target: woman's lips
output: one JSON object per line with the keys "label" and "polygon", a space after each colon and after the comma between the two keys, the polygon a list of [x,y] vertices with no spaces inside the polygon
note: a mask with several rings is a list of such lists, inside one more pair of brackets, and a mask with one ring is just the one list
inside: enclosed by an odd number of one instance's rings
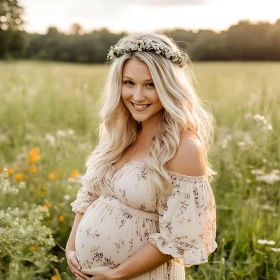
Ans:
{"label": "woman's lips", "polygon": [[147,104],[147,106],[140,108],[141,107],[136,107],[134,103],[130,102],[135,110],[138,111],[144,111],[152,104]]}

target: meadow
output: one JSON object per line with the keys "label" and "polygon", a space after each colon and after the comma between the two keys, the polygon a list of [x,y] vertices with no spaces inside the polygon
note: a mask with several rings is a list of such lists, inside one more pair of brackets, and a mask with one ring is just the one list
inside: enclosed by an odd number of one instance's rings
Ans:
{"label": "meadow", "polygon": [[[98,112],[99,108],[98,97],[104,84],[107,66],[28,61],[17,61],[13,62],[0,62],[0,174],[0,181],[0,279],[14,280],[39,279],[75,279],[68,268],[65,258],[64,250],[72,225],[75,214],[71,210],[70,204],[75,198],[80,185],[78,181],[80,175],[85,171],[84,167],[85,159],[97,142]],[[186,279],[220,280],[231,279],[280,279],[280,225],[279,221],[280,209],[280,147],[279,143],[280,125],[280,63],[266,62],[214,62],[210,63],[195,63],[194,68],[198,83],[197,91],[216,118],[215,138],[210,160],[218,175],[211,184],[217,202],[217,237],[218,249],[209,258],[209,262],[186,270]]]}

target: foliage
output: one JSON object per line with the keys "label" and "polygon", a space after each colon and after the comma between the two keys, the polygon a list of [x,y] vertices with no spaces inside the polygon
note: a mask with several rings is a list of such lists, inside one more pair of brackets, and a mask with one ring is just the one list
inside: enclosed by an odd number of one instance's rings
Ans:
{"label": "foliage", "polygon": [[[44,219],[49,216],[49,212],[47,208],[33,204],[29,204],[23,201],[21,209],[17,207],[13,208],[9,207],[0,211],[0,277],[8,280],[13,279],[43,279],[42,276],[51,269],[51,262],[58,262],[58,258],[48,253],[55,245],[51,229],[44,225]],[[0,174],[0,183],[1,205],[4,205],[4,200],[9,199],[9,194],[17,195],[25,188],[25,183],[21,181],[18,185],[11,185],[8,176],[8,170],[4,169],[2,174]]]}
{"label": "foliage", "polygon": [[22,16],[23,12],[23,8],[19,5],[18,0],[0,0],[0,43],[1,41],[0,48],[0,58],[8,58],[12,56],[15,57],[23,57],[21,52],[23,49],[25,44],[24,39],[23,32],[19,31],[22,30],[23,21]]}

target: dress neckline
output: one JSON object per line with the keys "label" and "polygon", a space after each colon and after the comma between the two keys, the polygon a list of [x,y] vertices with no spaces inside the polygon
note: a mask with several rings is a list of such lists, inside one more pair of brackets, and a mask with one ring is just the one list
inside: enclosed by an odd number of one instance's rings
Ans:
{"label": "dress neckline", "polygon": [[[114,164],[111,164],[111,165],[114,170],[115,171],[113,176],[120,172],[128,166],[133,166],[131,165],[139,166],[143,168],[147,168],[146,165],[146,163],[141,161],[134,161],[136,160],[128,162],[123,165],[118,169],[117,170]],[[196,176],[192,176],[183,174],[169,170],[166,171],[171,175],[182,178],[182,179],[194,181],[192,180],[201,180],[205,179],[205,177],[204,175]]]}

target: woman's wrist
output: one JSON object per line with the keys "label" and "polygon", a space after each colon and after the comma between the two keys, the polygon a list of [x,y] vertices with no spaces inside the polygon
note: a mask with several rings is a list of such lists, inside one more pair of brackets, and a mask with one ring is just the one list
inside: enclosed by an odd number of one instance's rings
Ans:
{"label": "woman's wrist", "polygon": [[74,246],[66,245],[65,250],[65,252],[74,251],[76,250]]}
{"label": "woman's wrist", "polygon": [[119,280],[128,280],[128,278],[126,278],[122,270],[118,268],[114,268],[116,269],[112,269],[110,272],[112,273],[109,273],[113,276],[110,276],[110,279]]}

